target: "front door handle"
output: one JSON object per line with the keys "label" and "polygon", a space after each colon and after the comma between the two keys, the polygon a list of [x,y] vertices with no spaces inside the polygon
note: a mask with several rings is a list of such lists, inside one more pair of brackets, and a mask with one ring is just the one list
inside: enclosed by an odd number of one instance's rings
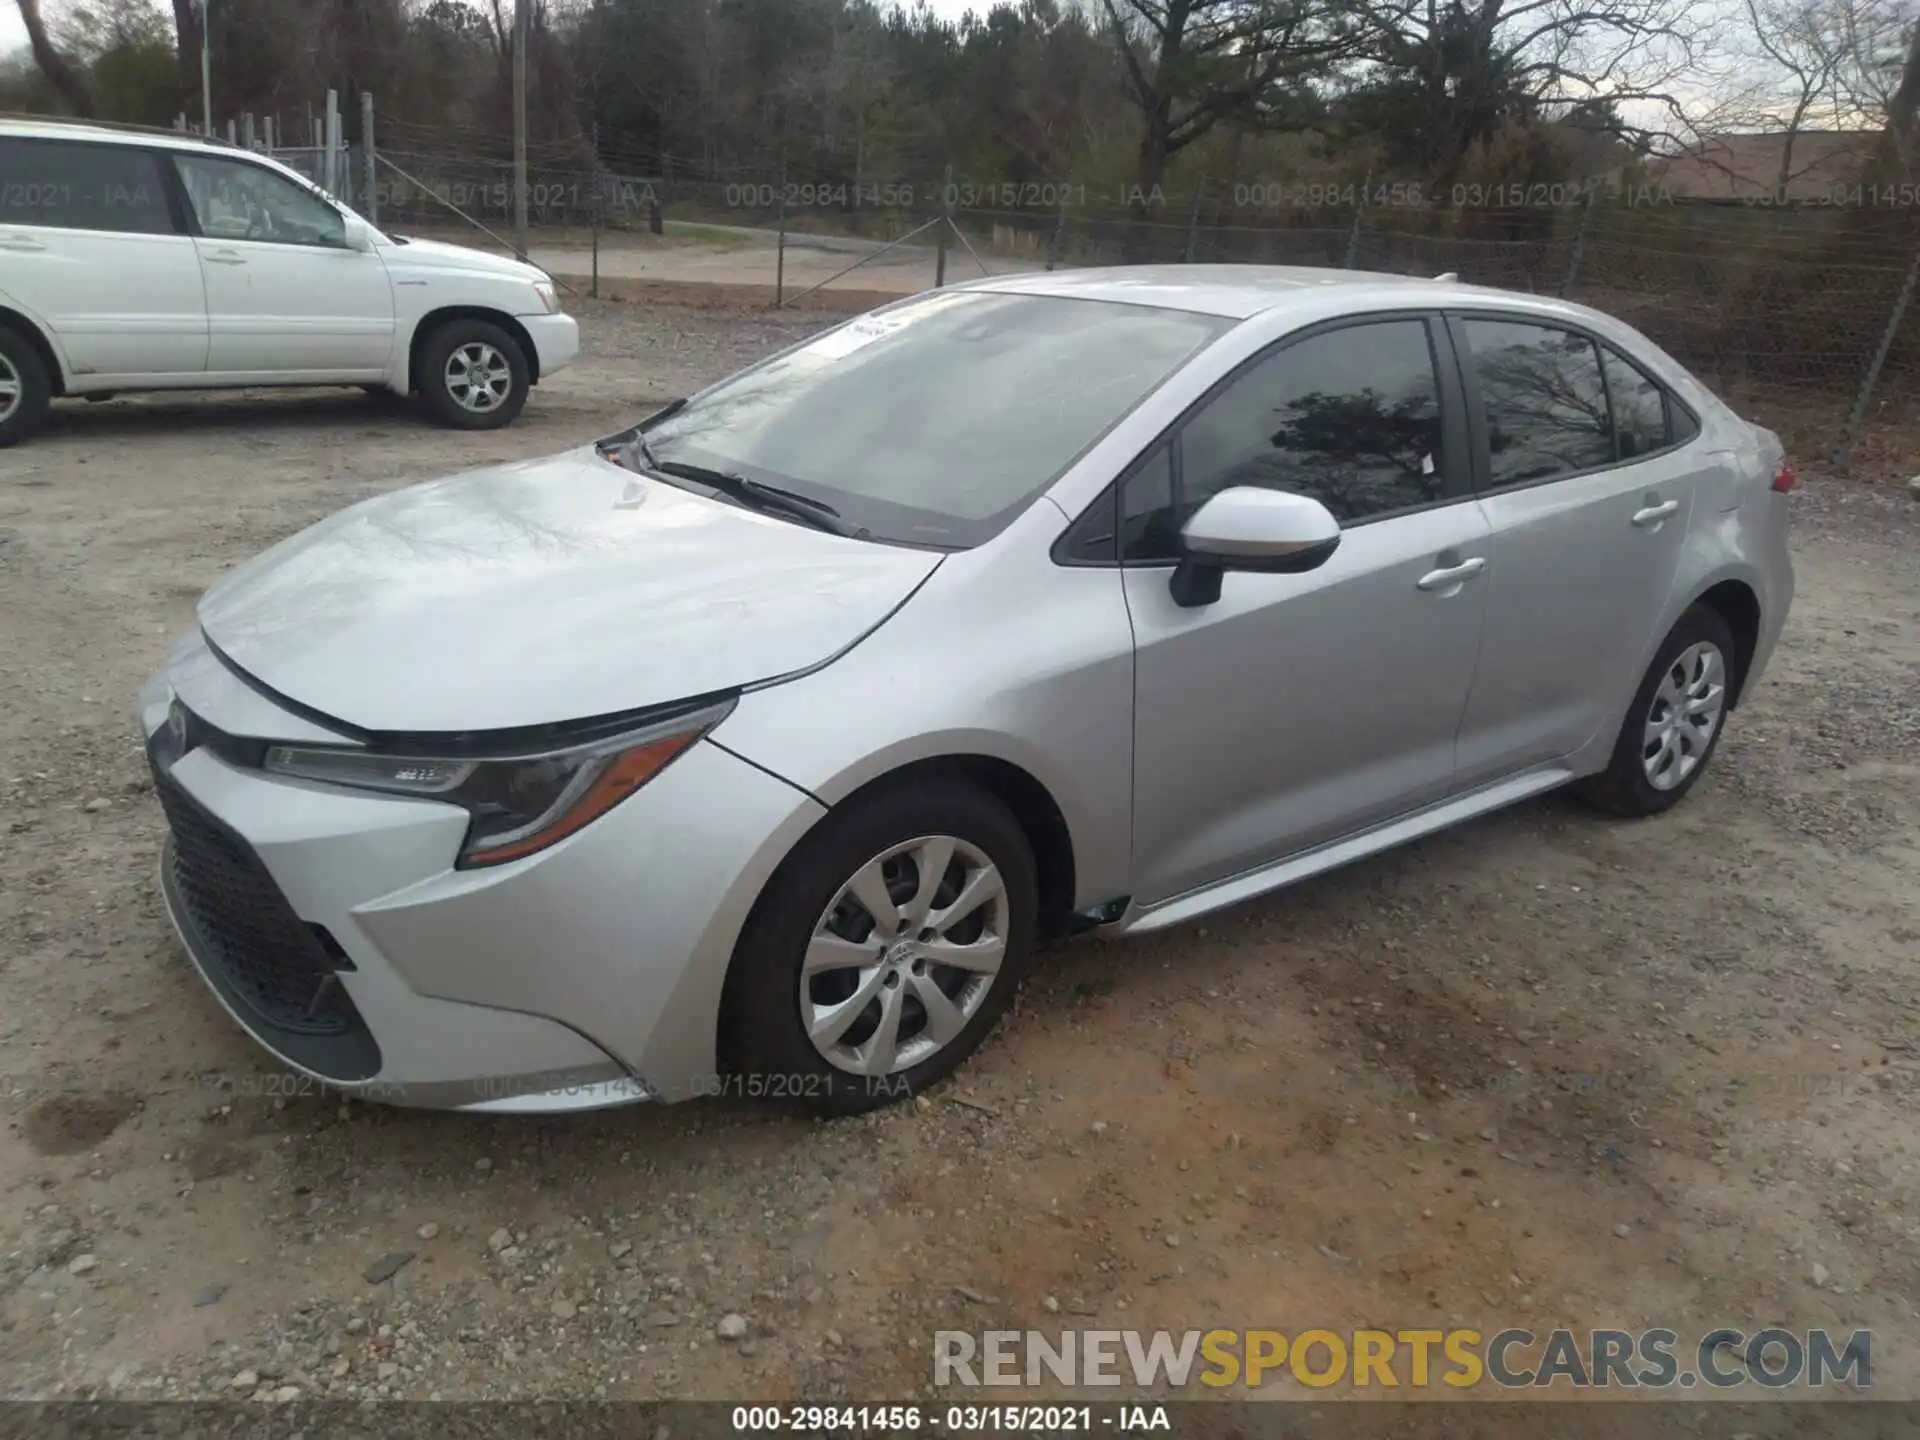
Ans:
{"label": "front door handle", "polygon": [[227,265],[243,265],[248,262],[238,252],[228,249],[224,249],[205,253],[205,259],[211,263]]}
{"label": "front door handle", "polygon": [[1646,505],[1632,516],[1632,522],[1636,527],[1645,528],[1657,525],[1680,509],[1680,503],[1677,499]]}
{"label": "front door handle", "polygon": [[1483,557],[1473,557],[1456,564],[1435,569],[1422,576],[1417,583],[1417,588],[1428,592],[1452,590],[1483,572],[1487,563]]}
{"label": "front door handle", "polygon": [[0,239],[0,249],[19,252],[41,252],[46,250],[46,245],[33,237],[26,235],[10,235]]}

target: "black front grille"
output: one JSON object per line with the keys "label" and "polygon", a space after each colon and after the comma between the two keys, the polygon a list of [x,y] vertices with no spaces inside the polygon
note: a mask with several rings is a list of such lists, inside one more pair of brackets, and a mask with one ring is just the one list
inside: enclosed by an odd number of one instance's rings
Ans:
{"label": "black front grille", "polygon": [[183,907],[201,944],[202,961],[218,968],[229,989],[271,1026],[302,1036],[339,1036],[359,1026],[358,1015],[317,935],[295,913],[253,849],[201,807],[156,763],[155,786],[174,837],[172,877]]}

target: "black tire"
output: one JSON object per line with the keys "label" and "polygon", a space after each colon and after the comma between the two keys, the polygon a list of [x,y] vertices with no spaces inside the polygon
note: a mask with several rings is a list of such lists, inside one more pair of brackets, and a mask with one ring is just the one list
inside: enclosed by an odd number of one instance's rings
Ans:
{"label": "black tire", "polygon": [[[531,370],[523,348],[504,328],[484,320],[464,319],[445,322],[430,333],[420,347],[418,371],[414,377],[415,386],[430,411],[446,425],[467,430],[492,430],[510,424],[523,409],[531,386]],[[508,392],[494,407],[478,411],[462,403],[450,388],[446,372],[454,352],[468,346],[489,347],[506,361],[510,375]]]}
{"label": "black tire", "polygon": [[[916,1094],[959,1066],[982,1042],[1011,1001],[1029,963],[1035,932],[1038,889],[1033,851],[1019,822],[998,799],[960,780],[937,779],[880,792],[826,818],[776,871],[749,916],[733,955],[722,1005],[723,1092],[768,1100],[823,1114],[854,1115]],[[873,1079],[831,1064],[809,1037],[801,1013],[801,966],[818,925],[854,875],[892,847],[932,834],[953,837],[978,851],[1000,872],[1006,900],[1004,955],[974,1013],[950,1040],[910,1067]],[[966,982],[966,973],[939,966],[922,979],[907,977],[899,1033],[908,1044],[925,1031],[925,1009],[917,1011],[921,1029],[915,1030],[916,987],[929,980],[951,996]],[[869,1018],[878,1021],[878,997],[846,1033],[858,1039]],[[809,985],[853,984],[856,977],[845,972],[812,980]],[[910,895],[918,878],[909,872],[889,887]],[[941,893],[946,893],[963,871],[949,868]],[[846,913],[869,927],[872,917],[856,908]]]}
{"label": "black tire", "polygon": [[[11,446],[24,440],[43,426],[50,409],[52,386],[45,364],[36,346],[16,330],[0,323],[0,380],[12,378],[19,387],[19,396],[4,420],[0,420],[0,448]],[[7,398],[0,398],[0,409],[7,406]]]}
{"label": "black tire", "polygon": [[[1710,607],[1696,604],[1685,612],[1663,642],[1630,704],[1607,769],[1582,781],[1578,792],[1596,807],[1617,815],[1636,818],[1659,814],[1677,804],[1704,775],[1726,726],[1739,659],[1733,636],[1724,619]],[[1669,788],[1656,788],[1647,773],[1644,748],[1646,731],[1662,681],[1684,653],[1702,643],[1718,650],[1728,694],[1696,765]]]}

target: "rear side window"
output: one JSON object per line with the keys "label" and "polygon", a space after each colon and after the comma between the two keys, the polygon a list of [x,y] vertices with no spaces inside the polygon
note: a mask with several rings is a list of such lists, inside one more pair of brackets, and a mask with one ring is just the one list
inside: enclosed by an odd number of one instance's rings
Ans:
{"label": "rear side window", "polygon": [[1619,457],[1622,461],[1632,460],[1665,448],[1670,442],[1667,398],[1661,386],[1611,349],[1604,349],[1603,357]]}
{"label": "rear side window", "polygon": [[91,231],[142,234],[170,234],[175,232],[156,155],[151,152],[109,145],[51,140],[0,138],[0,225],[51,227]]}
{"label": "rear side window", "polygon": [[1487,420],[1491,489],[1532,483],[1614,462],[1615,450],[1598,349],[1589,337],[1555,327],[1516,321],[1467,319],[1464,324]]}

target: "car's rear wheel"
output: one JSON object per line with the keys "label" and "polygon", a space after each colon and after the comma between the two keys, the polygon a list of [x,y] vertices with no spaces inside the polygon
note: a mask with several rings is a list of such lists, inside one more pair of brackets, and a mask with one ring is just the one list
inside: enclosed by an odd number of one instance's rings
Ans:
{"label": "car's rear wheel", "polygon": [[1731,632],[1722,616],[1707,606],[1695,605],[1684,613],[1661,646],[1632,701],[1607,769],[1584,782],[1581,793],[1600,808],[1631,818],[1659,813],[1677,804],[1702,776],[1724,729],[1737,653]]}
{"label": "car's rear wheel", "polygon": [[432,331],[421,348],[421,366],[415,381],[426,404],[445,423],[463,429],[483,430],[503,427],[520,415],[531,385],[530,367],[522,347],[504,328],[485,320],[452,320]]}
{"label": "car's rear wheel", "polygon": [[25,439],[41,427],[50,409],[51,383],[43,360],[33,344],[11,327],[0,325],[0,447],[10,446]]}
{"label": "car's rear wheel", "polygon": [[736,947],[722,1012],[729,1092],[794,1103],[826,1113],[856,1113],[907,1097],[949,1073],[977,1048],[1010,1002],[1029,958],[1035,927],[1037,880],[1032,850],[1018,821],[997,799],[963,782],[938,780],[877,794],[827,818],[777,871],[754,908]]}

